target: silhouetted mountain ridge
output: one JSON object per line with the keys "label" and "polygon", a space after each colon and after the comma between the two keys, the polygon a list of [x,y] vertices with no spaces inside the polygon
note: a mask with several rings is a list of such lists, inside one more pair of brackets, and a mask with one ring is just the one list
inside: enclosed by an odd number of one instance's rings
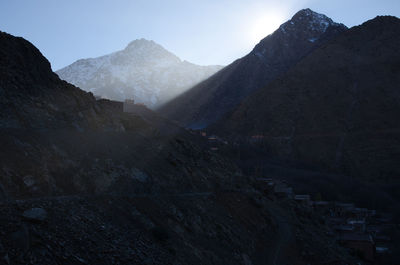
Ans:
{"label": "silhouetted mountain ridge", "polygon": [[195,128],[202,128],[218,120],[226,113],[238,105],[241,101],[255,90],[264,86],[287,71],[305,56],[315,49],[346,30],[346,26],[334,22],[324,15],[314,12],[309,9],[304,9],[295,14],[292,19],[282,25],[272,34],[263,39],[247,56],[237,60],[213,76],[183,94],[161,108],[159,112],[170,118],[178,121],[187,126]]}
{"label": "silhouetted mountain ridge", "polygon": [[[51,67],[49,62],[41,53],[37,48],[30,43],[23,40],[23,38],[15,37],[0,31],[0,35],[2,44],[2,48],[0,51],[0,63],[2,78],[0,81],[4,84],[12,79],[11,70],[19,71],[17,72],[25,77],[22,81],[34,81],[40,84],[56,79],[56,75],[51,71]],[[16,49],[19,52],[15,52]]]}
{"label": "silhouetted mountain ridge", "polygon": [[373,19],[349,30],[330,42],[315,50],[284,75],[247,98],[215,128],[223,135],[248,139],[255,135],[259,136],[259,145],[276,157],[318,165],[330,170],[338,171],[349,175],[382,183],[389,181],[397,181],[400,170],[398,162],[400,158],[400,127],[398,123],[400,112],[400,96],[398,86],[400,82],[400,20],[395,17],[386,16]]}

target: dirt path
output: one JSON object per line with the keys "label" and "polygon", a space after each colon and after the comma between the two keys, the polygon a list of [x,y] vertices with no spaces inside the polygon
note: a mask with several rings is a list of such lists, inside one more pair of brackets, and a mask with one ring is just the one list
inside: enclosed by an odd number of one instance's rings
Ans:
{"label": "dirt path", "polygon": [[[0,201],[0,205],[12,203],[20,204],[25,203],[31,202],[48,201],[61,201],[76,200],[80,200],[86,198],[92,198],[106,196],[104,197],[117,198],[144,198],[175,197],[182,197],[186,198],[191,197],[208,197],[217,194],[217,192],[211,191],[206,191],[202,192],[195,192],[173,193],[159,193],[137,194],[124,195],[110,194],[101,194],[97,195],[89,194],[65,195],[59,196],[49,196],[33,198],[25,199],[11,199]],[[236,191],[234,192],[244,193],[249,191]]]}
{"label": "dirt path", "polygon": [[51,201],[79,200],[86,198],[102,197],[102,196],[114,198],[148,198],[171,197],[208,197],[220,193],[229,192],[227,193],[233,192],[243,194],[258,193],[257,191],[247,190],[235,189],[234,190],[220,191],[216,192],[216,191],[189,192],[177,193],[156,193],[134,194],[127,195],[125,194],[122,195],[110,193],[102,194],[76,194],[72,195],[50,196],[46,196],[34,198],[24,199],[11,199],[9,198],[4,200],[0,200],[0,205],[11,203],[15,203],[19,204],[29,202],[35,202],[44,200]]}
{"label": "dirt path", "polygon": [[272,264],[275,265],[280,265],[283,263],[278,263],[278,261],[282,260],[282,248],[283,248],[290,242],[292,237],[292,233],[291,228],[288,222],[282,217],[280,216],[276,218],[279,220],[278,235],[279,239],[276,245],[275,252],[273,256],[273,260]]}
{"label": "dirt path", "polygon": [[269,251],[269,257],[268,264],[275,265],[280,265],[287,264],[287,261],[284,250],[292,241],[294,237],[291,224],[289,223],[290,218],[284,214],[281,210],[276,207],[272,206],[270,210],[275,222],[277,223],[278,227],[276,244]]}

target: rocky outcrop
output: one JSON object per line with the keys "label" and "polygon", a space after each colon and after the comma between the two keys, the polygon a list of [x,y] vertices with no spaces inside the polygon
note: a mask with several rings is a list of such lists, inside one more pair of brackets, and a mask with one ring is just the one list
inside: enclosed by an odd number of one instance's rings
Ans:
{"label": "rocky outcrop", "polygon": [[51,70],[50,64],[34,46],[21,38],[16,38],[5,33],[1,33],[0,38],[0,106],[2,110],[0,114],[0,128],[5,129],[76,129],[95,128],[105,125],[107,122],[103,124],[99,121],[101,114],[104,110],[96,103],[94,97],[67,83],[60,80]]}
{"label": "rocky outcrop", "polygon": [[22,215],[26,220],[36,222],[42,222],[46,220],[47,216],[47,211],[42,208],[34,208],[24,211]]}
{"label": "rocky outcrop", "polygon": [[334,22],[324,15],[313,12],[309,9],[304,9],[295,14],[292,19],[282,25],[272,34],[263,39],[247,56],[237,60],[213,76],[193,88],[161,108],[160,113],[189,127],[196,128],[203,128],[217,121],[226,113],[234,108],[245,98],[254,91],[264,86],[284,73],[312,51],[346,30],[346,26]]}

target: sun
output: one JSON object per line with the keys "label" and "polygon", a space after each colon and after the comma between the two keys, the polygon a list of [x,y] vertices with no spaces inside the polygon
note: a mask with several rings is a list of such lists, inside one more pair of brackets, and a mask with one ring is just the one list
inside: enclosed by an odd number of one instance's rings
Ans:
{"label": "sun", "polygon": [[251,23],[249,33],[249,39],[250,37],[252,43],[258,43],[259,41],[267,36],[272,33],[279,28],[279,26],[283,23],[285,19],[284,16],[278,13],[267,13],[269,14],[258,15]]}

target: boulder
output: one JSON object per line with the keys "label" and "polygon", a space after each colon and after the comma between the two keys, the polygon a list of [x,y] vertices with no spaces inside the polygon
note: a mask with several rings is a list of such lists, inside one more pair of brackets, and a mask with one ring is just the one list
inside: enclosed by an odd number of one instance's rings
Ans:
{"label": "boulder", "polygon": [[24,211],[23,216],[26,219],[30,221],[38,222],[42,222],[46,220],[47,218],[47,212],[45,209],[41,208],[31,208],[31,209]]}

